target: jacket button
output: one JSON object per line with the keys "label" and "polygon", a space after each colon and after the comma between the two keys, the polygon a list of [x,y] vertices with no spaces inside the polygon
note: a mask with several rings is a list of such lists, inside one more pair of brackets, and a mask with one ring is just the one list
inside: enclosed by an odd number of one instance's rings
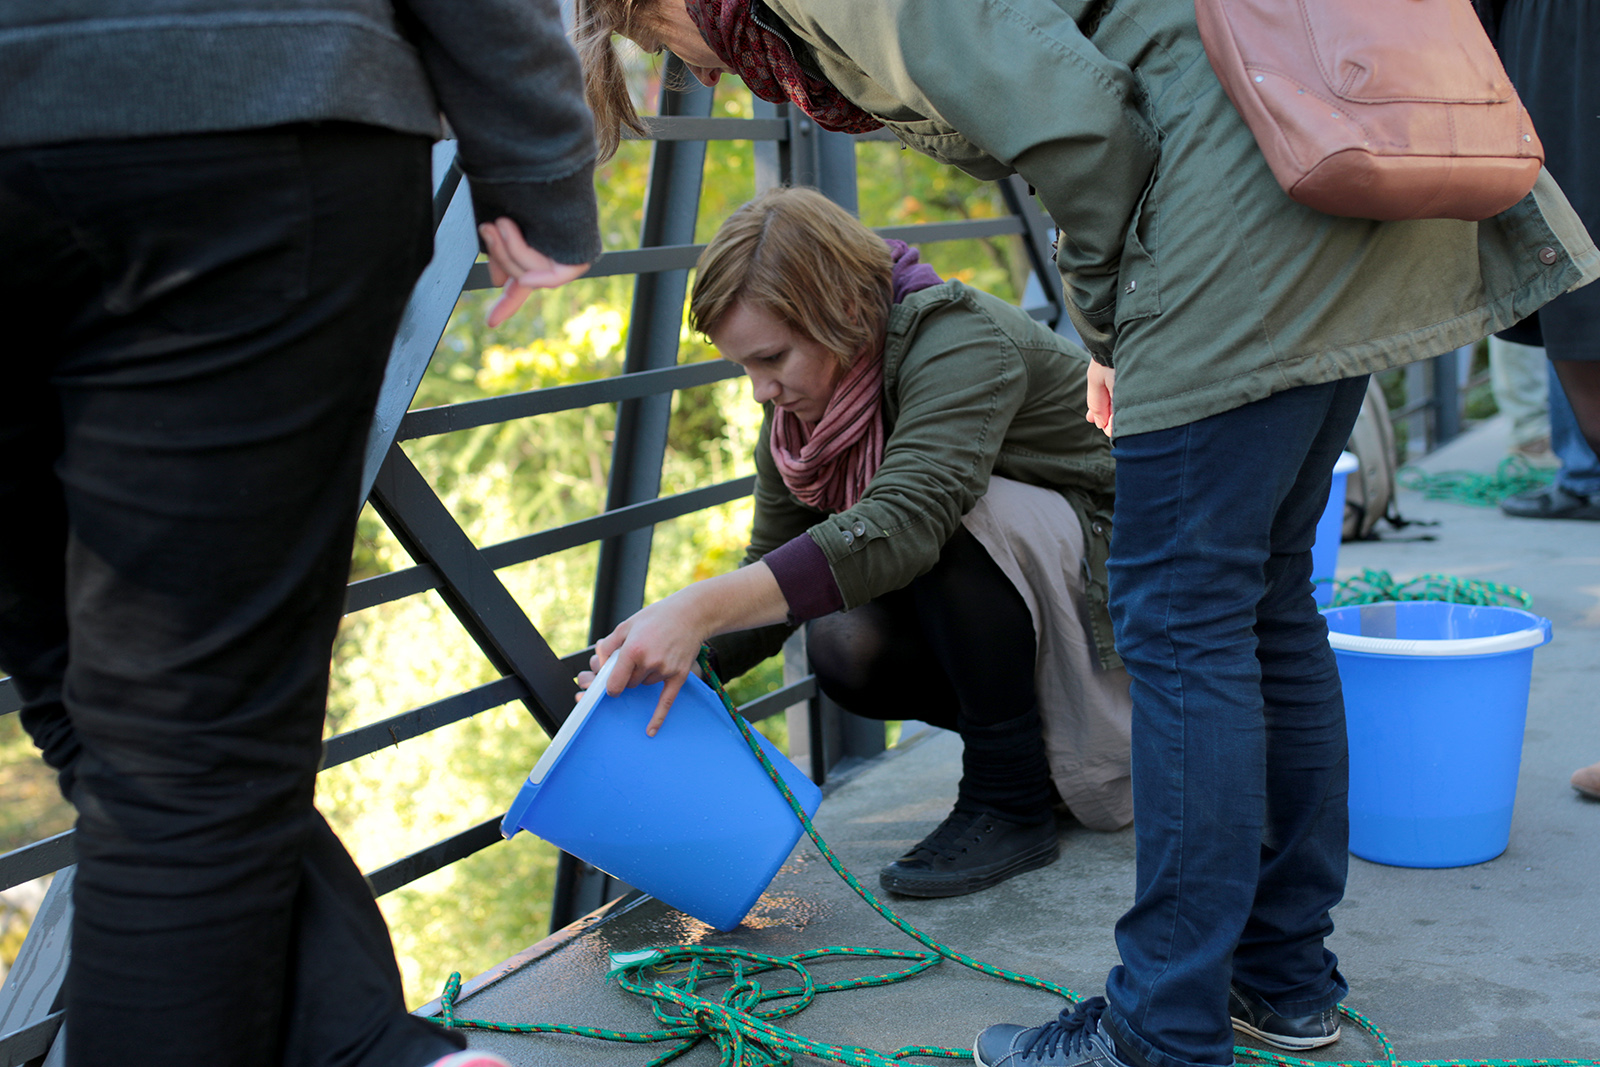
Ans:
{"label": "jacket button", "polygon": [[1555,264],[1558,258],[1558,252],[1552,247],[1547,246],[1541,249],[1538,254],[1540,261],[1546,265],[1551,265]]}
{"label": "jacket button", "polygon": [[1096,522],[1092,524],[1092,531],[1098,535],[1103,535],[1104,531],[1103,524]]}
{"label": "jacket button", "polygon": [[849,531],[847,530],[843,532],[842,537],[844,542],[847,547],[852,545],[856,537]]}
{"label": "jacket button", "polygon": [[867,531],[863,522],[857,521],[851,529],[851,532],[858,537],[864,536]]}

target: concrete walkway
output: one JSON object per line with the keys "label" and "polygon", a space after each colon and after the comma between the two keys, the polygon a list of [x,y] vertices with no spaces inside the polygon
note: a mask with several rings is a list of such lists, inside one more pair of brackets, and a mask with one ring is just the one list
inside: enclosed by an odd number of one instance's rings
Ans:
{"label": "concrete walkway", "polygon": [[[1332,946],[1353,989],[1346,1003],[1385,1029],[1400,1060],[1600,1057],[1600,804],[1578,798],[1566,781],[1574,768],[1600,759],[1600,527],[1598,523],[1513,520],[1494,510],[1424,500],[1409,491],[1398,500],[1402,514],[1439,525],[1341,549],[1340,575],[1381,568],[1402,579],[1437,571],[1523,587],[1554,626],[1555,640],[1537,653],[1511,845],[1499,859],[1468,868],[1432,870],[1385,867],[1352,858],[1348,895],[1336,911]],[[649,899],[621,902],[471,982],[460,1015],[512,1022],[562,1022],[624,1030],[655,1028],[647,1007],[604,980],[609,953],[682,942],[727,945],[780,955],[833,944],[917,948],[855,897],[804,841],[744,925],[732,934],[718,933]],[[1132,897],[1134,848],[1131,831],[1103,835],[1064,823],[1062,858],[1054,865],[967,898],[892,901],[907,920],[949,945],[993,963],[1065,983],[1084,997],[1098,993],[1116,957],[1111,928]],[[994,1021],[1042,1022],[1061,1006],[1057,998],[979,975],[948,962],[905,984],[827,995],[788,1025],[818,1040],[886,1049],[912,1044],[969,1047],[976,1031]],[[816,824],[846,864],[874,887],[876,870],[926,833],[949,810],[960,766],[956,737],[931,730],[883,756],[828,793]],[[518,1037],[473,1032],[470,1041],[520,1064],[642,1065],[663,1049],[561,1036]],[[1492,471],[1504,453],[1504,428],[1495,420],[1428,458],[1423,468]],[[1345,1038],[1316,1059],[1347,1061],[1380,1058],[1376,1044],[1347,1026]],[[819,980],[878,970],[850,962],[818,967]],[[704,1047],[682,1062],[702,1067],[716,1061]],[[1400,539],[1419,532],[1433,535],[1430,541]]]}

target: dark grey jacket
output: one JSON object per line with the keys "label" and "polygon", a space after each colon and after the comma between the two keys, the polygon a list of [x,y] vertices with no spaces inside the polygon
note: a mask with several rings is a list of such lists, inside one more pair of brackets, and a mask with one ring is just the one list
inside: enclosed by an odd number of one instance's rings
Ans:
{"label": "dark grey jacket", "polygon": [[556,0],[0,0],[0,148],[92,140],[258,128],[304,121],[346,120],[427,136],[440,137],[442,109],[457,137],[480,221],[506,215],[520,222],[529,243],[564,263],[590,262],[600,253],[592,174],[595,153],[591,118],[583,102],[578,62],[564,35]]}

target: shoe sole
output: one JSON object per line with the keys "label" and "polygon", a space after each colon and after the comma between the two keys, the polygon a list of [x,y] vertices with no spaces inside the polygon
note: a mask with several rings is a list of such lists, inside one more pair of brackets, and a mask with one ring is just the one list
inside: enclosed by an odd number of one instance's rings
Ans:
{"label": "shoe sole", "polygon": [[934,898],[963,895],[989,888],[1021,873],[1049,865],[1059,857],[1060,851],[1059,839],[1051,841],[1021,853],[1003,865],[981,873],[949,874],[936,875],[923,878],[907,878],[900,875],[890,876],[880,871],[880,886],[886,890],[900,895],[925,898]]}
{"label": "shoe sole", "polygon": [[1247,1022],[1237,1018],[1230,1018],[1234,1029],[1249,1035],[1277,1048],[1290,1051],[1299,1051],[1322,1047],[1335,1043],[1340,1039],[1342,1028],[1338,1028],[1330,1035],[1313,1038],[1294,1038],[1265,1032],[1254,1027]]}

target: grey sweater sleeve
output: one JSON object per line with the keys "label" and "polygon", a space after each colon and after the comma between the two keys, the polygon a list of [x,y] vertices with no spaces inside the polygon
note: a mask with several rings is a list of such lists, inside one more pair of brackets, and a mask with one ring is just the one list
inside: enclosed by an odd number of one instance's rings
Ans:
{"label": "grey sweater sleeve", "polygon": [[565,37],[558,0],[395,0],[397,12],[418,50],[441,107],[459,139],[461,163],[470,183],[476,215],[481,223],[505,215],[518,222],[529,244],[558,261],[571,264],[592,262],[601,253],[592,173],[596,154],[591,114],[584,102],[580,69],[575,52]]}

